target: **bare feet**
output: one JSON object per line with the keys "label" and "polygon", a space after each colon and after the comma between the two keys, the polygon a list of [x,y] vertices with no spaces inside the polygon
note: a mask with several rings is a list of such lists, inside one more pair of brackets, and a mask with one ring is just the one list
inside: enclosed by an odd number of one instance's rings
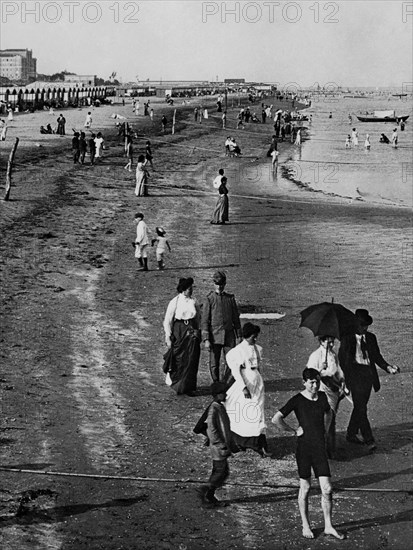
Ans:
{"label": "bare feet", "polygon": [[308,539],[312,539],[314,538],[314,534],[313,533],[309,527],[303,527],[302,530],[303,537],[307,538]]}
{"label": "bare feet", "polygon": [[328,536],[332,536],[340,540],[346,539],[344,534],[339,532],[333,527],[330,528],[324,530],[324,535]]}

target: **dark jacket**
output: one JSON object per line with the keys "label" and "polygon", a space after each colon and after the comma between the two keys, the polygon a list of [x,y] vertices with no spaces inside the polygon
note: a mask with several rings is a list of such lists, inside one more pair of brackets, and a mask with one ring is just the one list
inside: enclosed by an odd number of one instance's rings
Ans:
{"label": "dark jacket", "polygon": [[[355,360],[356,354],[356,338],[355,334],[344,336],[341,342],[338,356],[340,364],[345,375],[346,383],[351,390],[351,384],[357,374],[356,368],[358,368]],[[378,345],[376,336],[370,332],[366,332],[366,349],[371,364],[367,368],[371,369],[373,380],[373,387],[376,392],[380,390],[380,383],[376,367],[376,365],[385,370],[386,370],[389,365],[382,356]]]}
{"label": "dark jacket", "polygon": [[86,152],[87,150],[87,144],[85,138],[80,137],[79,140],[79,148],[81,152]]}
{"label": "dark jacket", "polygon": [[234,444],[232,440],[232,435],[230,429],[230,421],[224,405],[221,403],[214,401],[209,408],[207,420],[207,433],[210,443],[210,448],[213,461],[214,460],[222,460],[230,456],[232,452]]}
{"label": "dark jacket", "polygon": [[72,139],[72,149],[77,151],[80,150],[80,146],[79,137],[75,136]]}
{"label": "dark jacket", "polygon": [[240,337],[241,333],[241,328],[239,314],[234,295],[224,292],[220,295],[214,291],[211,291],[203,302],[201,322],[202,340],[208,339],[212,343],[224,345],[226,332],[234,334],[234,346],[235,344],[235,337]]}

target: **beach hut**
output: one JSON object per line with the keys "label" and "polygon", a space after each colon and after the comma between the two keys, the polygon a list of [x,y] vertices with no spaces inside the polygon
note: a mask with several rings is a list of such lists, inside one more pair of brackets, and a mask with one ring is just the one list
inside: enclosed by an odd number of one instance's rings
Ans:
{"label": "beach hut", "polygon": [[0,101],[1,101],[7,104],[9,101],[10,90],[2,88],[0,92]]}
{"label": "beach hut", "polygon": [[8,103],[10,103],[14,108],[18,103],[19,98],[18,95],[17,90],[14,88],[9,95],[8,99]]}
{"label": "beach hut", "polygon": [[16,106],[20,107],[18,108],[20,109],[22,108],[24,101],[24,93],[23,89],[20,88],[17,93],[17,97]]}

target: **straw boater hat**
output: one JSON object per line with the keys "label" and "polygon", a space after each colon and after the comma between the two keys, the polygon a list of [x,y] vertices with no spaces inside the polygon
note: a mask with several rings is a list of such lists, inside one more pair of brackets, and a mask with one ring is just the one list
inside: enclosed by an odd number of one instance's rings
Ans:
{"label": "straw boater hat", "polygon": [[357,318],[362,325],[368,326],[372,324],[373,323],[373,319],[369,314],[368,310],[366,309],[358,309],[354,312]]}

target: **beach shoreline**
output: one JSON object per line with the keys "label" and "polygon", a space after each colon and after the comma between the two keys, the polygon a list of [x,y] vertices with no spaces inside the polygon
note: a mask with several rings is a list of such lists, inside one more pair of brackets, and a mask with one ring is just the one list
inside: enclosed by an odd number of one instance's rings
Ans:
{"label": "beach shoreline", "polygon": [[[68,550],[120,548],[211,550],[223,544],[230,549],[307,548],[308,541],[300,541],[295,491],[280,486],[297,483],[293,439],[281,435],[268,420],[291,395],[301,389],[300,374],[316,344],[310,332],[299,328],[299,311],[312,303],[334,300],[352,309],[369,308],[384,356],[403,371],[397,378],[381,373],[382,390],[370,400],[370,413],[379,449],[374,457],[345,444],[345,429],[351,409],[348,402],[342,403],[338,418],[338,438],[343,458],[332,463],[334,485],[338,488],[335,523],[350,536],[340,547],[377,549],[385,538],[394,550],[409,546],[410,531],[400,529],[400,522],[410,521],[411,494],[340,493],[340,487],[404,489],[409,486],[411,409],[408,405],[412,390],[411,345],[411,214],[403,209],[308,198],[306,190],[293,197],[281,188],[270,194],[271,178],[260,188],[259,177],[246,169],[262,164],[272,133],[272,125],[260,126],[255,135],[235,129],[221,130],[218,118],[194,125],[190,105],[175,135],[161,135],[159,118],[164,111],[170,119],[172,109],[162,105],[153,128],[147,116],[136,118],[139,142],[153,141],[155,171],[150,174],[148,198],[134,196],[134,175],[124,170],[123,144],[109,115],[120,110],[120,106],[95,109],[96,127],[105,132],[107,145],[101,165],[73,166],[69,137],[43,141],[34,134],[18,151],[10,202],[0,203],[3,294],[1,397],[3,412],[3,464],[49,470],[176,479],[175,483],[77,480],[4,473],[2,543],[7,549],[26,550],[34,545]],[[269,445],[275,460],[263,460],[244,452],[231,459],[231,483],[254,481],[261,488],[228,485],[219,496],[233,504],[221,512],[201,508],[192,484],[181,480],[207,478],[210,466],[209,452],[191,430],[210,399],[207,353],[201,352],[198,397],[177,397],[165,384],[161,366],[165,348],[161,326],[167,303],[174,295],[179,276],[194,276],[196,298],[201,300],[211,288],[213,271],[224,269],[242,312],[281,312],[286,317],[260,321]],[[157,272],[153,248],[149,254],[149,273],[139,273],[131,244],[135,237],[134,213],[142,210],[152,234],[156,225],[165,227],[173,252],[166,256],[166,270]],[[229,175],[230,224],[216,227],[209,223],[216,200],[211,181],[221,166]],[[235,133],[247,158],[225,158],[223,144],[226,136]],[[87,109],[72,111],[73,127],[81,128]],[[29,506],[20,502],[28,490],[38,495]],[[27,124],[28,137],[39,126],[37,114]],[[317,537],[316,548],[329,548],[329,542]],[[290,146],[280,144],[281,155],[289,156]],[[12,131],[6,143],[8,150],[17,134]],[[282,488],[266,490],[268,481]],[[314,523],[318,526],[322,519],[314,513]],[[383,497],[390,511],[383,513]]]}

